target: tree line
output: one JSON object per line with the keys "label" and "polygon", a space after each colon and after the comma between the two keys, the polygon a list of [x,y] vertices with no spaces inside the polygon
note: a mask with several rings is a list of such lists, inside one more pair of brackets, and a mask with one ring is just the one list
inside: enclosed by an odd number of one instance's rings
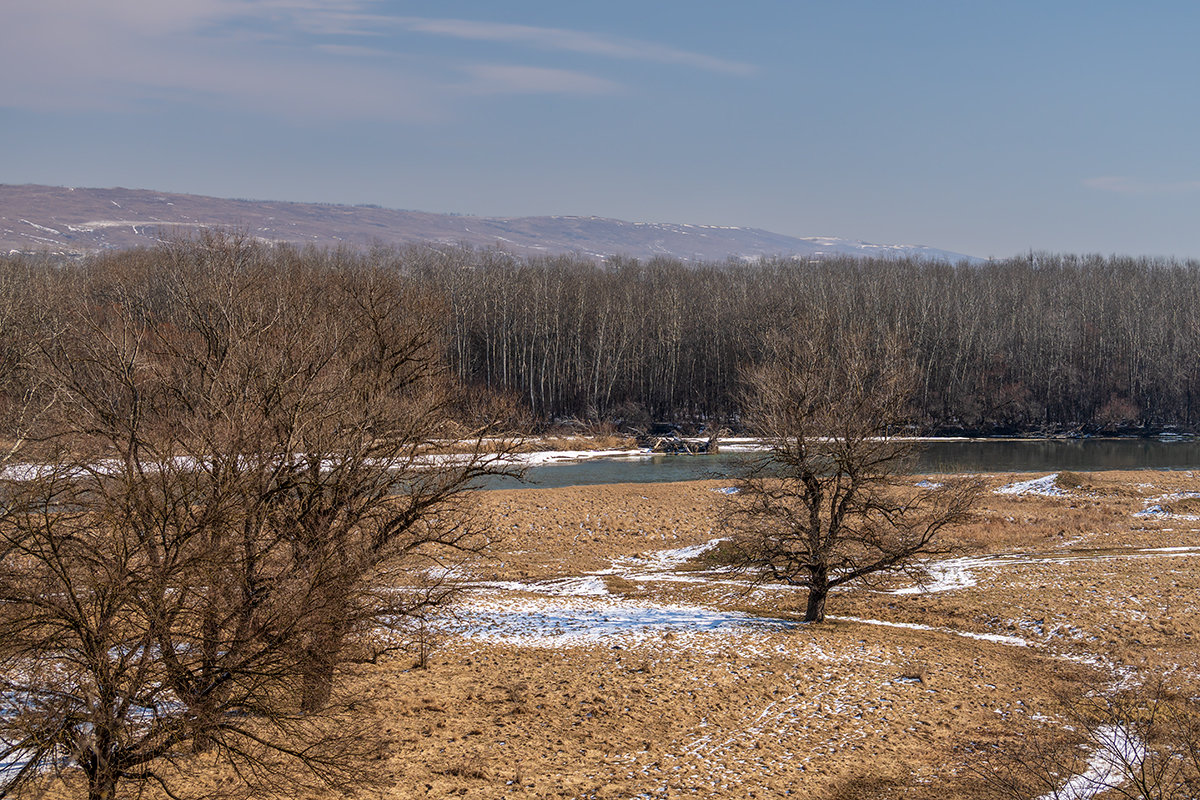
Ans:
{"label": "tree line", "polygon": [[[271,259],[335,271],[368,267],[394,274],[424,293],[449,375],[463,388],[460,401],[502,395],[525,413],[524,424],[537,427],[565,418],[637,427],[662,420],[739,427],[744,373],[761,364],[769,332],[786,328],[820,341],[850,335],[900,342],[920,374],[910,403],[912,423],[930,432],[988,434],[1194,430],[1200,422],[1200,264],[1166,259],[1036,254],[978,265],[895,259],[832,258],[815,261],[771,257],[752,264],[740,262],[689,264],[666,258],[644,261],[614,257],[603,264],[582,256],[519,257],[494,249],[427,245],[362,252],[275,249]],[[38,283],[17,276],[32,260],[10,257],[4,261],[3,302],[11,306],[64,302],[64,295],[37,299]],[[85,263],[53,268],[64,281],[105,264],[162,258],[152,250],[101,255]]]}
{"label": "tree line", "polygon": [[903,343],[921,376],[911,401],[913,423],[944,433],[1130,432],[1178,426],[1193,430],[1200,420],[1200,317],[1200,264],[1162,259],[1038,254],[973,266],[924,261],[839,258],[810,261],[776,258],[754,263],[685,264],[668,258],[643,262],[618,258],[601,265],[582,257],[519,258],[497,251],[423,247],[389,255],[397,266],[425,280],[446,302],[449,363],[461,382],[512,393],[541,421],[559,417],[644,423],[650,419],[736,422],[741,411],[741,374],[761,362],[766,334],[785,327],[817,339],[863,333]]}

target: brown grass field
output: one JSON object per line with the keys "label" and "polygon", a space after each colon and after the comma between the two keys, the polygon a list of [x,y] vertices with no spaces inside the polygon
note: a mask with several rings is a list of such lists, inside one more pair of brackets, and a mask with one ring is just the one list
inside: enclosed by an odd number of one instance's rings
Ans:
{"label": "brown grass field", "polygon": [[[992,489],[1042,475],[990,475],[974,522],[951,533],[964,556],[930,569],[927,592],[898,576],[887,586],[853,588],[830,597],[826,624],[791,623],[803,609],[803,592],[783,586],[754,587],[692,551],[662,555],[721,537],[718,514],[726,481],[479,492],[478,513],[492,522],[502,541],[468,568],[455,631],[443,631],[424,670],[408,655],[353,670],[344,679],[366,698],[362,707],[379,739],[376,754],[360,771],[373,785],[354,794],[377,798],[475,797],[580,798],[689,797],[946,798],[982,795],[973,753],[1012,741],[1026,728],[1057,729],[1057,699],[1131,674],[1195,676],[1200,632],[1200,519],[1193,518],[1200,481],[1187,472],[1068,473],[1041,485],[1062,494],[995,494]],[[221,792],[228,775],[197,768],[189,782]]]}

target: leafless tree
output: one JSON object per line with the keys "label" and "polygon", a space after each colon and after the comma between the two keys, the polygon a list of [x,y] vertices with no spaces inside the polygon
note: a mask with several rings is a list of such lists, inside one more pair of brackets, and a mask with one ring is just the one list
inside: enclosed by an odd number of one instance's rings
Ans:
{"label": "leafless tree", "polygon": [[822,622],[828,594],[836,587],[887,572],[908,569],[917,557],[944,552],[936,537],[942,529],[965,519],[979,488],[971,481],[951,481],[918,490],[898,480],[895,473],[913,449],[913,443],[897,437],[908,417],[907,406],[914,382],[912,372],[895,347],[875,346],[863,337],[841,337],[835,342],[819,342],[815,336],[795,334],[772,339],[766,364],[749,373],[746,405],[749,421],[769,449],[740,482],[740,492],[732,497],[726,520],[732,533],[738,565],[761,578],[808,588],[806,622]]}
{"label": "leafless tree", "polygon": [[440,322],[432,298],[395,275],[341,255],[272,251],[238,237],[218,236],[173,244],[153,253],[95,262],[71,278],[56,336],[44,337],[39,365],[62,400],[45,425],[40,459],[4,474],[5,506],[0,525],[0,671],[8,685],[0,735],[9,748],[4,785],[17,786],[44,770],[69,765],[83,769],[93,798],[111,798],[121,782],[153,781],[174,792],[169,764],[201,752],[254,771],[274,773],[288,758],[322,779],[335,779],[359,740],[336,703],[336,669],[350,661],[373,658],[399,645],[389,631],[443,603],[452,589],[443,578],[447,561],[485,546],[488,538],[471,522],[467,490],[475,480],[501,469],[504,443],[477,432],[453,457],[433,452],[450,433],[445,413],[452,395],[440,362]]}

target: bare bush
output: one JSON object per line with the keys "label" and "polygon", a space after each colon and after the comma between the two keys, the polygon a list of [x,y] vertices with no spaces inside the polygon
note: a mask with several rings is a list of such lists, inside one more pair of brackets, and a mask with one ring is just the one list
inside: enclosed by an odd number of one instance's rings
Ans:
{"label": "bare bush", "polygon": [[1064,699],[1053,727],[1028,728],[1010,745],[979,750],[971,755],[971,770],[982,779],[992,796],[1019,799],[1038,797],[1047,800],[1071,800],[1098,796],[1139,800],[1194,800],[1200,796],[1200,702],[1193,693],[1158,681],[1116,691],[1093,690]]}

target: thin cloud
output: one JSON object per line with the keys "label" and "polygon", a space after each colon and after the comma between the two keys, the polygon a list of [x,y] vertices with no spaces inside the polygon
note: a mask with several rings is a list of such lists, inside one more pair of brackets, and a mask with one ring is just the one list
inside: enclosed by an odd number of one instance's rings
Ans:
{"label": "thin cloud", "polygon": [[505,65],[471,65],[464,70],[473,77],[473,82],[467,87],[468,91],[484,94],[510,93],[589,94],[607,94],[619,91],[621,87],[612,81],[573,71],[538,67]]}
{"label": "thin cloud", "polygon": [[653,42],[606,37],[588,33],[563,29],[456,19],[402,17],[392,20],[396,24],[410,31],[477,41],[504,42],[529,45],[541,49],[565,51],[626,60],[643,60],[682,65],[714,72],[745,76],[753,73],[756,69],[751,65],[678,49]]}
{"label": "thin cloud", "polygon": [[1182,194],[1200,191],[1200,180],[1182,181],[1150,181],[1122,176],[1101,176],[1085,180],[1083,184],[1089,188],[1107,192],[1130,195],[1159,195]]}
{"label": "thin cloud", "polygon": [[[126,111],[170,102],[210,108],[234,108],[287,117],[326,119],[334,112],[347,118],[422,121],[445,119],[464,98],[536,93],[587,96],[611,95],[624,90],[618,83],[571,63],[525,65],[528,49],[674,64],[726,74],[749,74],[751,66],[648,42],[605,37],[582,32],[532,26],[386,15],[379,0],[175,0],[150,4],[142,0],[39,0],[15,5],[5,23],[15,34],[0,52],[0,107],[74,111]],[[495,59],[427,52],[418,38],[436,36],[509,43],[516,47],[512,64],[494,63]]]}

